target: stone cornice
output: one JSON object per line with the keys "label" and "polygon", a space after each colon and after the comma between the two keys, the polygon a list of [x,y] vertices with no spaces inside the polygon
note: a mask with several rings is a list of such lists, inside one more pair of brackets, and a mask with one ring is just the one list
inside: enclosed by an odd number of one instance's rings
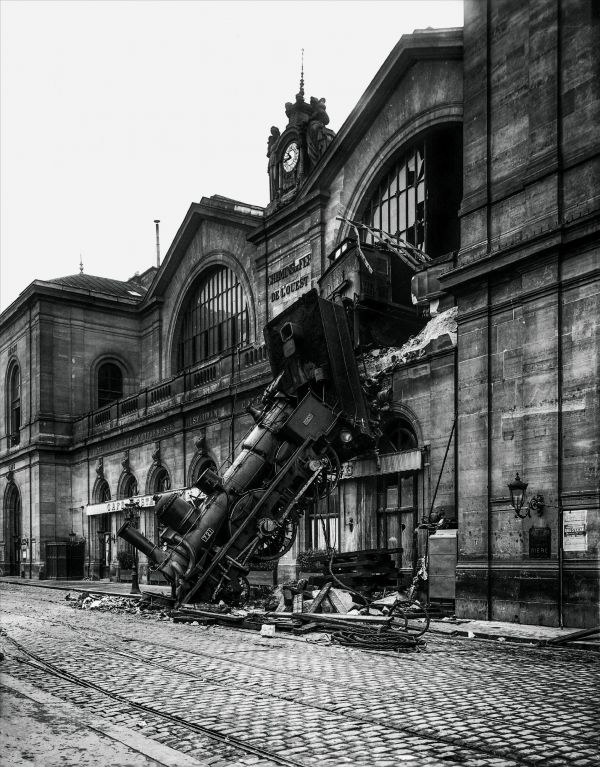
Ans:
{"label": "stone cornice", "polygon": [[600,230],[600,211],[595,211],[588,215],[570,220],[560,228],[555,226],[548,230],[538,233],[526,240],[521,240],[451,270],[439,276],[440,282],[445,290],[458,293],[467,288],[471,282],[485,280],[490,276],[497,277],[501,272],[521,266],[541,255],[565,246],[574,247],[576,243],[583,243],[591,238],[597,238]]}
{"label": "stone cornice", "polygon": [[119,312],[135,313],[141,305],[141,301],[120,296],[111,295],[40,280],[35,280],[4,310],[0,316],[0,332],[20,317],[21,313],[42,299],[46,299],[52,302],[70,303],[76,305],[80,305],[89,309],[91,303],[99,307],[110,307],[112,312],[117,305]]}

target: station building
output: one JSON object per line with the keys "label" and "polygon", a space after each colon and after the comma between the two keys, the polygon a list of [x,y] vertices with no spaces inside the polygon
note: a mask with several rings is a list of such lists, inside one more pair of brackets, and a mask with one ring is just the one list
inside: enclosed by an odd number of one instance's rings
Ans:
{"label": "station building", "polygon": [[[330,499],[308,511],[294,547],[279,563],[278,578],[293,577],[298,553],[331,545],[341,551],[383,549],[393,553],[403,588],[419,573],[431,599],[453,599],[458,617],[581,627],[597,624],[599,603],[600,467],[599,349],[600,345],[600,181],[599,100],[600,18],[593,0],[466,0],[464,29],[420,30],[400,39],[337,134],[330,129],[325,99],[307,96],[303,83],[268,138],[266,162],[271,200],[265,208],[215,195],[192,203],[161,264],[123,282],[82,273],[30,284],[0,316],[0,435],[0,565],[3,573],[28,577],[120,578],[126,544],[116,536],[131,497],[141,506],[140,531],[155,538],[154,498],[169,489],[189,493],[205,467],[226,468],[252,421],[246,410],[272,379],[261,332],[265,323],[310,288],[346,306],[360,367],[378,409],[382,434],[377,453],[346,463]],[[528,486],[519,507],[517,475]],[[142,559],[142,580],[152,578]]]}

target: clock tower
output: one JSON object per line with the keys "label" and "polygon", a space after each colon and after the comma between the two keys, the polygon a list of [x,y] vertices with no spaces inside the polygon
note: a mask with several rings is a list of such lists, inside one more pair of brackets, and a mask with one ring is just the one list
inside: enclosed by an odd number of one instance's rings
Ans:
{"label": "clock tower", "polygon": [[270,191],[270,203],[266,211],[272,212],[293,199],[304,181],[312,171],[335,136],[334,132],[326,127],[329,122],[324,98],[318,99],[311,97],[307,104],[304,94],[304,81],[302,68],[299,91],[296,95],[295,101],[286,103],[285,108],[288,123],[282,134],[276,126],[271,127],[267,150]]}

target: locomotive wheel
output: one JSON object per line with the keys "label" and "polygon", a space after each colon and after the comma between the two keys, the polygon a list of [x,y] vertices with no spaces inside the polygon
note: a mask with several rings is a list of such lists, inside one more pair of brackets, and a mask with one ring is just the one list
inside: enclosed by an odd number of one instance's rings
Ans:
{"label": "locomotive wheel", "polygon": [[332,447],[328,446],[320,458],[324,463],[323,469],[307,493],[307,499],[312,501],[321,500],[325,498],[337,487],[341,472],[341,467],[339,459],[336,452]]}
{"label": "locomotive wheel", "polygon": [[[277,517],[268,519],[269,524],[261,524],[260,516],[252,528],[253,534],[259,536],[260,541],[251,558],[261,561],[270,561],[277,560],[287,552],[292,546],[296,536],[298,524],[296,515],[292,513],[284,523],[278,522]],[[234,506],[230,515],[229,524],[230,535],[233,535],[247,515],[262,496],[263,491],[255,491],[246,494],[239,499]]]}
{"label": "locomotive wheel", "polygon": [[261,561],[271,561],[276,560],[283,556],[292,546],[296,537],[298,525],[296,520],[289,517],[284,524],[277,523],[275,529],[262,537],[260,542],[253,555],[253,559]]}

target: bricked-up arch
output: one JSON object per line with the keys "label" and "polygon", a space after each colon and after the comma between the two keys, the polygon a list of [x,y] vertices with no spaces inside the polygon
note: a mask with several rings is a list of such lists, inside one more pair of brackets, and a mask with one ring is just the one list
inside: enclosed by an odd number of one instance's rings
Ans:
{"label": "bricked-up arch", "polygon": [[178,371],[208,359],[237,346],[247,344],[250,339],[250,323],[247,298],[243,286],[234,271],[223,265],[219,265],[203,272],[191,288],[180,311],[177,323],[176,346],[176,366]]}
{"label": "bricked-up arch", "polygon": [[93,503],[103,503],[107,502],[111,500],[111,494],[110,487],[106,479],[99,477],[96,481],[94,485],[93,492]]}
{"label": "bricked-up arch", "polygon": [[3,505],[4,516],[3,535],[5,543],[5,574],[10,575],[20,575],[21,549],[22,522],[21,513],[21,496],[15,481],[10,481],[7,486],[4,494]]}
{"label": "bricked-up arch", "polygon": [[6,377],[6,400],[5,404],[6,412],[7,436],[8,436],[10,445],[17,445],[20,441],[21,417],[21,376],[19,364],[15,359],[8,366]]}

